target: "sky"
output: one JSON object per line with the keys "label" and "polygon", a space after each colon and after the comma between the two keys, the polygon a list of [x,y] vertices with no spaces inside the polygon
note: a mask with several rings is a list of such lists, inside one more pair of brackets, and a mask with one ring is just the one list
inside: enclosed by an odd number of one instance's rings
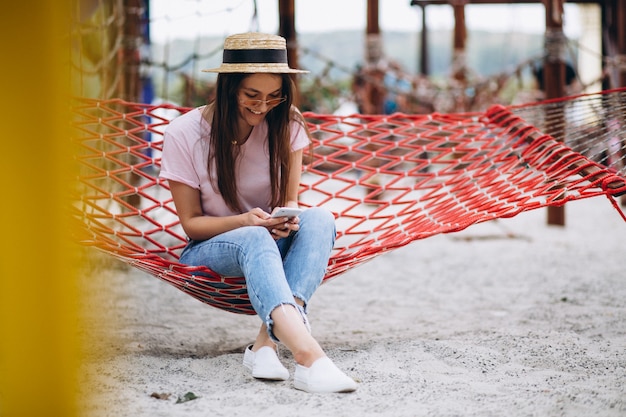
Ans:
{"label": "sky", "polygon": [[[258,19],[253,22],[254,0],[150,0],[151,28],[151,39],[156,42],[163,42],[178,38],[194,39],[201,35],[211,35],[226,36],[230,34],[255,30],[271,33],[278,32],[278,0],[257,0]],[[365,30],[367,0],[295,0],[296,30],[301,33],[322,32],[337,30]],[[489,30],[499,32],[517,31],[543,34],[545,22],[545,7],[541,4],[515,4],[511,5],[467,5],[465,10],[467,30]],[[417,31],[421,29],[422,12],[420,7],[410,6],[410,0],[379,0],[379,22],[381,30]],[[452,7],[433,5],[426,8],[427,26],[431,29],[453,29],[454,23]],[[568,37],[576,37],[579,26],[579,10],[577,5],[565,4],[564,30]]]}

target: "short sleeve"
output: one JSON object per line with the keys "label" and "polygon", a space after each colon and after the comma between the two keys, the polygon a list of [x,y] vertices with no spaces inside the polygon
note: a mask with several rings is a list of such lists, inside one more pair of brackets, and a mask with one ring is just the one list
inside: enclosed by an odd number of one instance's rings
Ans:
{"label": "short sleeve", "polygon": [[290,128],[291,128],[291,147],[292,151],[296,151],[300,150],[304,148],[310,144],[310,139],[303,125],[299,121],[292,120]]}
{"label": "short sleeve", "polygon": [[160,177],[167,180],[171,180],[183,183],[195,189],[200,189],[201,182],[196,165],[204,160],[202,157],[202,147],[198,130],[199,122],[193,113],[199,111],[193,110],[171,122],[164,133],[164,138],[161,164]]}

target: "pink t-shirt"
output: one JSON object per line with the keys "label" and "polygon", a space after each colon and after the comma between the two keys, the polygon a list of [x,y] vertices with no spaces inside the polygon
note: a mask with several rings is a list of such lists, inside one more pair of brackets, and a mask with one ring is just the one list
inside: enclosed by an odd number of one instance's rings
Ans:
{"label": "pink t-shirt", "polygon": [[[189,111],[173,120],[165,131],[160,176],[164,179],[180,182],[200,191],[204,215],[215,216],[224,216],[238,214],[229,209],[219,192],[216,183],[214,188],[209,179],[207,164],[208,158],[210,125],[202,116],[203,106]],[[269,160],[267,122],[254,127],[247,141],[241,146],[235,172],[240,203],[244,211],[259,207],[268,212],[270,211],[271,185],[269,175]],[[309,139],[304,129],[299,123],[291,121],[291,145],[294,152],[309,145]],[[211,178],[216,178],[214,172]]]}

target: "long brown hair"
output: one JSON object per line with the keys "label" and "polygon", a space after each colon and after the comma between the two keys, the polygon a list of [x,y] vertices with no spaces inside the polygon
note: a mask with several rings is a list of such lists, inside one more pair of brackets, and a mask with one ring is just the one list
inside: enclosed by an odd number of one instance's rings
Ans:
{"label": "long brown hair", "polygon": [[[238,117],[238,94],[242,81],[252,74],[236,73],[219,73],[217,79],[215,100],[205,108],[204,118],[211,123],[209,157],[207,162],[209,177],[214,187],[216,183],[219,192],[230,209],[237,212],[243,212],[238,197],[235,172],[236,162],[238,151],[232,143],[240,138],[237,121]],[[288,74],[276,74],[282,77],[282,95],[286,97],[286,101],[271,109],[267,114],[265,119],[268,125],[268,147],[270,159],[271,199],[268,203],[270,208],[282,205],[286,202],[287,183],[289,179],[291,146],[290,139],[290,121],[295,120],[302,124],[305,131],[309,134],[305,121],[300,112],[292,105],[296,86]],[[212,178],[212,172],[211,168],[214,163],[217,178]]]}

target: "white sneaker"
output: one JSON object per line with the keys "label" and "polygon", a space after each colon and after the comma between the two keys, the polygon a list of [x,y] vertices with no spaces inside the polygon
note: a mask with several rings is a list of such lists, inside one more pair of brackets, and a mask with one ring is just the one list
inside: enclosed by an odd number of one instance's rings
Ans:
{"label": "white sneaker", "polygon": [[283,366],[278,357],[277,351],[267,346],[262,347],[255,352],[251,350],[252,344],[245,349],[243,362],[244,366],[251,370],[253,378],[272,380],[285,380],[289,379],[289,371]]}
{"label": "white sneaker", "polygon": [[314,362],[309,368],[296,364],[294,379],[294,388],[311,393],[339,393],[352,392],[357,389],[357,383],[340,370],[328,357],[322,357]]}

